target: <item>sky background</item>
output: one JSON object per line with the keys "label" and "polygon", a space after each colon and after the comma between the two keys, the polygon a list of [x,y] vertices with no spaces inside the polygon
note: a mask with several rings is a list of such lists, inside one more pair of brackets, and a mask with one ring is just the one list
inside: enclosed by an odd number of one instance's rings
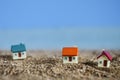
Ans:
{"label": "sky background", "polygon": [[0,0],[0,49],[10,49],[10,46],[14,44],[25,43],[28,50],[29,49],[60,49],[65,46],[73,46],[75,45],[82,49],[103,49],[101,48],[110,49],[120,49],[120,0]]}

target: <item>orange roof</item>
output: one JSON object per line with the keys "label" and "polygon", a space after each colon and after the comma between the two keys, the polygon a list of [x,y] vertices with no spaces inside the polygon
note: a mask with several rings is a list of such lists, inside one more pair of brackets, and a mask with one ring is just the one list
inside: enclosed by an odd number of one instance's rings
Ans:
{"label": "orange roof", "polygon": [[78,54],[78,48],[76,47],[64,47],[62,50],[62,56],[77,56]]}

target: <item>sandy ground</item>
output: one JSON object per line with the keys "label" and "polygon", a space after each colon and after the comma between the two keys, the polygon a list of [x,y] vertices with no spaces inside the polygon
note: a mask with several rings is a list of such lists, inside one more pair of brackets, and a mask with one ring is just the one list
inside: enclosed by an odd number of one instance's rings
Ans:
{"label": "sandy ground", "polygon": [[77,64],[63,64],[62,61],[61,51],[57,50],[31,50],[27,51],[27,53],[28,57],[24,60],[12,60],[11,52],[7,51],[0,51],[0,80],[96,80],[120,80],[120,50],[109,50],[111,54],[113,57],[113,59],[111,63],[111,67],[109,68],[98,68],[97,65],[97,61],[96,57],[100,54],[100,50],[81,50],[79,53],[79,63]]}

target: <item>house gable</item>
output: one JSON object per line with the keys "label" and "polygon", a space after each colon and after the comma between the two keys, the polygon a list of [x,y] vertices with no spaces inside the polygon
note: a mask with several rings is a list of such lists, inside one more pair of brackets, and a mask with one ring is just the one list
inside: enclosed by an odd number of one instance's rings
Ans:
{"label": "house gable", "polygon": [[110,60],[104,55],[102,55],[102,56],[97,59],[99,60]]}
{"label": "house gable", "polygon": [[112,59],[112,57],[109,52],[105,51],[103,51],[102,54],[97,57],[97,59],[98,59],[104,56],[109,60],[111,61]]}

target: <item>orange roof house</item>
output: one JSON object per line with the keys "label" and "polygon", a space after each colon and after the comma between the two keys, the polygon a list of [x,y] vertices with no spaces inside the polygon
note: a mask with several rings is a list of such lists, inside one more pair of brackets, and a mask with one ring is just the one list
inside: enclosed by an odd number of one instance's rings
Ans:
{"label": "orange roof house", "polygon": [[78,63],[78,48],[76,47],[65,47],[62,49],[63,63]]}

